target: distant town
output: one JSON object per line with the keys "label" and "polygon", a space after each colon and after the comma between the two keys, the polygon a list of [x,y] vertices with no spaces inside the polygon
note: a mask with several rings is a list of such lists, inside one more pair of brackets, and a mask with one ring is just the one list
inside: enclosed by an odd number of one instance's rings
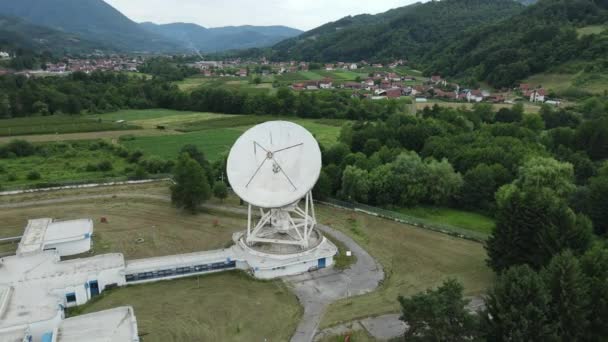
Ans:
{"label": "distant town", "polygon": [[[550,96],[547,90],[540,86],[535,87],[529,84],[520,84],[517,88],[494,90],[480,88],[467,88],[444,78],[440,74],[424,78],[420,72],[410,73],[407,60],[396,60],[388,64],[372,63],[366,61],[320,64],[303,61],[271,62],[263,58],[259,60],[247,60],[235,59],[219,61],[199,61],[185,64],[186,66],[198,70],[200,77],[211,78],[250,78],[267,77],[279,75],[288,77],[297,73],[318,70],[328,72],[351,71],[368,76],[346,81],[329,77],[319,79],[295,80],[288,85],[291,89],[298,92],[340,89],[352,91],[352,97],[375,100],[409,97],[416,103],[426,103],[432,99],[450,102],[481,103],[479,102],[513,104],[517,101],[528,101],[532,103],[543,103],[555,106],[561,106],[561,100]],[[0,66],[0,75],[15,73],[28,77],[45,76],[61,76],[76,72],[90,73],[96,71],[126,72],[138,73],[148,57],[112,55],[110,56],[94,56],[82,58],[67,58],[58,62],[43,64],[39,70],[28,70],[14,71]],[[9,60],[12,56],[7,52],[0,51],[0,59]]]}

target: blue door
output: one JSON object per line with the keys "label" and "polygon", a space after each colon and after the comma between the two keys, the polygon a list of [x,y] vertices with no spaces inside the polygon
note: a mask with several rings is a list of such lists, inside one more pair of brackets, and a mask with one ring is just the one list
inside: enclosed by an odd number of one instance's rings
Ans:
{"label": "blue door", "polygon": [[91,281],[89,282],[89,286],[90,290],[91,298],[95,297],[99,295],[99,288],[98,281],[94,280],[96,281]]}
{"label": "blue door", "polygon": [[318,259],[318,268],[325,268],[326,266],[326,258],[320,258],[322,259]]}

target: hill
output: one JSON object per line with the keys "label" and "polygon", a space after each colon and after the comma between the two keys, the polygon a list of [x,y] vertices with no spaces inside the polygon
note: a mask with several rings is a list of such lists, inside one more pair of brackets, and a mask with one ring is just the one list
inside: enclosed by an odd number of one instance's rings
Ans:
{"label": "hill", "polygon": [[53,53],[75,53],[94,50],[96,48],[103,48],[98,44],[85,40],[74,34],[67,33],[49,28],[30,24],[20,18],[4,16],[0,15],[0,50],[5,51],[27,50],[40,51],[38,52],[47,51]]}
{"label": "hill", "polygon": [[181,45],[166,38],[147,31],[102,0],[21,0],[17,1],[3,0],[0,4],[0,14],[19,17],[35,25],[44,26],[57,30],[78,35],[84,39],[97,42],[104,46],[111,46],[119,50],[128,51],[176,51],[182,49]]}
{"label": "hill", "polygon": [[602,25],[608,22],[608,3],[594,0],[542,0],[528,7],[520,13],[508,19],[470,31],[448,45],[437,45],[429,52],[432,62],[427,64],[426,73],[439,73],[443,75],[487,82],[497,87],[510,86],[532,75],[552,70],[561,73],[565,67],[579,69],[574,71],[579,72],[585,70],[592,73],[603,72],[608,73],[608,33]]}
{"label": "hill", "polygon": [[501,20],[521,12],[526,7],[512,0],[445,0],[418,3],[376,15],[364,15],[344,18],[338,21],[321,26],[302,35],[282,42],[273,47],[272,58],[281,60],[296,59],[322,61],[387,60],[398,58],[421,60],[428,50],[440,45],[447,45],[453,40],[462,36],[470,29]]}
{"label": "hill", "polygon": [[206,28],[195,24],[183,23],[176,23],[160,25],[148,22],[139,24],[145,29],[150,32],[160,35],[172,40],[177,41],[190,48],[193,48],[202,52],[219,52],[227,50],[270,46],[282,40],[296,36],[302,33],[302,31],[284,26],[236,26],[213,28]]}

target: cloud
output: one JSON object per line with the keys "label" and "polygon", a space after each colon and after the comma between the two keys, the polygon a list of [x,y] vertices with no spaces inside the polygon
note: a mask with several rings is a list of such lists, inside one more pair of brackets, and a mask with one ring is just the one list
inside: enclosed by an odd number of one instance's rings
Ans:
{"label": "cloud", "polygon": [[231,0],[227,1],[207,0],[104,0],[124,14],[137,22],[148,21],[159,23],[182,22],[191,22],[208,27],[213,27],[235,25],[284,25],[307,30],[321,25],[327,22],[337,20],[345,16],[366,13],[374,14],[416,2],[415,0],[272,0]]}

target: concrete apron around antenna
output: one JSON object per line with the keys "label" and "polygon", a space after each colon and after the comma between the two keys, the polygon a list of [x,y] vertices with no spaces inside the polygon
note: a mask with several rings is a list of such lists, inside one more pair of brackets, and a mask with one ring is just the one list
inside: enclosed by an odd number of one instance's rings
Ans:
{"label": "concrete apron around antenna", "polygon": [[311,192],[308,192],[303,200],[303,205],[301,200],[285,207],[268,209],[259,208],[260,218],[256,220],[253,216],[254,205],[248,204],[248,221],[246,239],[247,245],[251,246],[257,243],[274,243],[278,244],[299,246],[303,249],[311,248],[311,236],[316,224],[316,217],[314,209],[314,204]]}

